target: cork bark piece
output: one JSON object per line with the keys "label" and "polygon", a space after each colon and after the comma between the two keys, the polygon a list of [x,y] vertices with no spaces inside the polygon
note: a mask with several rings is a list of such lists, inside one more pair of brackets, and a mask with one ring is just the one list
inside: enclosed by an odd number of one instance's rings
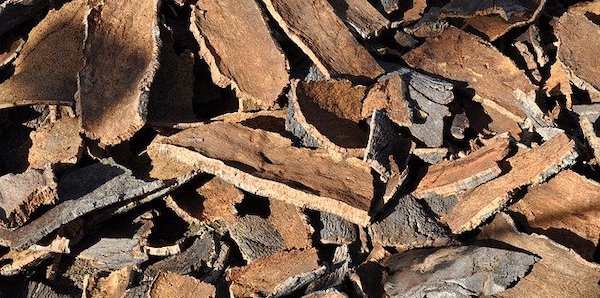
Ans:
{"label": "cork bark piece", "polygon": [[334,9],[327,0],[317,0],[307,4],[303,1],[295,0],[291,1],[283,0],[263,0],[266,8],[292,41],[296,43],[309,57],[317,66],[326,78],[337,77],[343,77],[361,79],[374,79],[384,73],[382,69],[364,47],[358,43],[349,30],[336,14]]}
{"label": "cork bark piece", "polygon": [[593,260],[594,252],[598,243],[600,232],[600,224],[594,220],[600,215],[600,184],[569,170],[564,170],[546,183],[529,188],[528,194],[508,209],[516,214],[515,218],[531,230],[539,234],[545,235],[558,243],[571,248],[588,260]]}
{"label": "cork bark piece", "polygon": [[479,186],[467,192],[459,198],[458,204],[446,215],[442,217],[442,221],[446,222],[451,229],[453,233],[459,234],[476,228],[484,221],[505,206],[514,191],[520,188],[531,184],[535,185],[543,182],[566,167],[574,163],[578,155],[573,141],[564,134],[559,134],[542,145],[523,152],[509,159],[510,171],[506,174]]}
{"label": "cork bark piece", "polygon": [[305,250],[294,250],[286,252],[280,252],[266,258],[251,263],[243,267],[234,267],[229,272],[227,278],[231,283],[230,291],[232,296],[239,297],[262,296],[268,297],[285,295],[290,293],[315,279],[324,273],[326,267],[321,267],[318,263],[317,251],[312,248]]}
{"label": "cork bark piece", "polygon": [[286,203],[280,200],[273,199],[269,199],[269,206],[270,214],[267,220],[277,229],[288,249],[303,249],[312,246],[311,239],[313,228],[308,224],[308,220],[300,208],[294,205]]}
{"label": "cork bark piece", "polygon": [[600,60],[600,54],[593,49],[600,46],[600,26],[591,19],[590,15],[598,15],[600,12],[600,3],[593,2],[579,4],[574,6],[561,16],[554,28],[555,34],[559,42],[557,57],[567,74],[573,84],[579,88],[593,93],[597,96],[600,95],[600,74],[598,74],[596,62]]}
{"label": "cork bark piece", "polygon": [[173,297],[191,298],[196,297],[201,297],[212,298],[216,297],[216,289],[213,285],[199,280],[191,276],[178,274],[167,272],[161,272],[153,282],[147,295],[150,298]]}
{"label": "cork bark piece", "polygon": [[[22,49],[20,54],[14,62],[15,68],[14,75],[0,85],[0,109],[16,106],[40,104],[72,104],[77,90],[77,73],[83,65],[82,51],[85,31],[84,23],[86,8],[84,0],[78,0],[67,3],[60,10],[50,10],[47,16],[30,32],[29,37]],[[22,2],[20,1],[6,1],[0,5],[12,2]]]}
{"label": "cork bark piece", "polygon": [[329,2],[333,7],[338,16],[342,19],[347,26],[364,39],[379,36],[383,30],[389,26],[390,22],[367,0],[329,0]]}
{"label": "cork bark piece", "polygon": [[498,164],[509,153],[509,149],[510,142],[508,138],[502,137],[496,137],[483,147],[476,150],[465,157],[454,160],[443,161],[429,167],[426,174],[421,180],[413,194],[417,197],[421,198],[433,196],[447,196],[457,194],[480,185],[495,178],[501,174],[501,170]]}
{"label": "cork bark piece", "polygon": [[231,1],[212,0],[208,1],[198,1],[195,6],[191,18],[191,29],[200,45],[200,54],[210,67],[212,80],[219,86],[223,87],[232,86],[240,100],[240,110],[246,110],[267,109],[273,107],[289,80],[287,60],[272,35],[260,7],[255,0]]}
{"label": "cork bark piece", "polygon": [[419,69],[454,80],[466,82],[476,91],[474,100],[498,111],[518,123],[524,120],[526,115],[521,106],[520,101],[535,99],[535,87],[523,72],[512,61],[497,50],[490,44],[473,35],[451,26],[442,35],[430,38],[421,46],[407,53],[403,57],[408,64]]}
{"label": "cork bark piece", "polygon": [[103,145],[114,145],[128,139],[145,124],[151,85],[158,67],[159,51],[158,1],[137,1],[95,0],[90,3],[84,50],[85,64],[78,77],[79,90],[77,100],[77,110],[81,117],[81,125],[86,135],[93,139],[98,139]]}
{"label": "cork bark piece", "polygon": [[48,164],[75,164],[80,158],[84,148],[83,141],[79,133],[79,123],[77,118],[65,116],[53,123],[48,123],[44,125],[37,130],[31,133],[30,137],[32,141],[32,146],[29,150],[29,154],[28,159],[30,167],[38,169],[42,168]]}
{"label": "cork bark piece", "polygon": [[374,194],[373,177],[368,166],[361,161],[353,158],[335,160],[324,151],[296,148],[291,146],[291,141],[277,134],[248,128],[239,124],[215,122],[207,125],[186,130],[167,138],[160,139],[150,145],[163,156],[167,155],[194,166],[199,170],[212,174],[246,191],[262,196],[281,200],[300,207],[326,211],[339,215],[359,225],[366,225],[369,221],[369,211]]}
{"label": "cork bark piece", "polygon": [[513,287],[495,295],[499,297],[513,297],[522,298],[531,297],[531,292],[541,296],[554,298],[565,297],[589,297],[596,296],[600,288],[597,282],[600,278],[600,266],[595,263],[588,262],[571,250],[554,242],[546,237],[535,234],[531,235],[518,232],[511,218],[506,213],[499,213],[491,223],[483,228],[478,238],[483,239],[491,239],[504,242],[513,246],[533,253],[541,258],[533,267],[530,273],[522,279]]}
{"label": "cork bark piece", "polygon": [[22,38],[14,37],[7,37],[2,41],[0,43],[0,70],[14,61],[22,49],[26,41]]}
{"label": "cork bark piece", "polygon": [[403,126],[408,127],[412,125],[412,112],[409,107],[408,94],[408,89],[402,75],[398,72],[392,72],[394,73],[387,74],[378,79],[377,83],[371,86],[364,100],[362,108],[362,114],[363,118],[370,117],[375,110],[380,109],[385,109],[386,113],[390,120],[391,120],[399,126]]}
{"label": "cork bark piece", "polygon": [[16,228],[21,226],[29,219],[30,215],[43,205],[50,205],[56,202],[57,188],[56,179],[52,169],[49,166],[42,170],[30,169],[20,174],[9,174],[0,177],[0,223],[4,226],[10,228]]}
{"label": "cork bark piece", "polygon": [[31,268],[38,265],[49,258],[58,254],[65,254],[70,253],[69,244],[70,246],[70,240],[63,237],[56,237],[51,243],[45,246],[34,245],[27,249],[19,251],[15,250],[11,250],[0,258],[0,262],[5,265],[0,266],[0,275],[5,276],[13,276],[22,273]]}
{"label": "cork bark piece", "polygon": [[600,165],[600,137],[596,133],[595,128],[594,130],[594,125],[588,118],[584,117],[579,117],[579,123],[584,137],[591,151],[592,164]]}

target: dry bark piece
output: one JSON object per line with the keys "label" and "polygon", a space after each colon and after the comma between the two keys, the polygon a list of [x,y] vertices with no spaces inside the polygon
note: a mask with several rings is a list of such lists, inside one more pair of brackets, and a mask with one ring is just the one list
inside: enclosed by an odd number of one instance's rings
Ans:
{"label": "dry bark piece", "polygon": [[296,0],[291,1],[285,0],[263,0],[268,10],[292,41],[296,43],[309,57],[316,65],[326,78],[337,77],[344,77],[362,79],[373,79],[383,74],[383,70],[363,46],[359,44],[336,14],[333,7],[325,0],[318,0],[308,4],[302,1]]}
{"label": "dry bark piece", "polygon": [[568,75],[572,83],[581,89],[589,91],[597,96],[600,95],[600,75],[597,70],[598,66],[594,63],[600,60],[600,53],[592,49],[600,47],[600,26],[592,18],[600,12],[600,4],[596,2],[586,2],[574,6],[561,16],[556,25],[554,31],[559,42],[558,47],[557,59],[561,64]]}
{"label": "dry bark piece", "polygon": [[488,40],[493,41],[504,35],[510,30],[514,28],[526,25],[536,20],[545,4],[546,0],[535,0],[531,1],[525,0],[512,0],[494,1],[490,0],[473,2],[464,0],[453,0],[441,9],[441,18],[453,17],[464,18],[467,25],[486,36]]}
{"label": "dry bark piece", "polygon": [[0,69],[13,62],[16,58],[22,49],[26,41],[22,38],[8,38],[8,36],[5,40],[0,43]]}
{"label": "dry bark piece", "polygon": [[353,224],[349,222],[341,217],[330,213],[324,212],[319,212],[319,217],[322,227],[319,232],[319,239],[322,244],[328,244],[345,245],[353,243],[357,239],[358,234],[357,227]]}
{"label": "dry bark piece", "polygon": [[[475,91],[476,95],[474,100],[480,102],[485,106],[497,110],[519,124],[527,116],[521,105],[521,101],[527,99],[534,101],[536,88],[522,71],[512,61],[497,50],[490,44],[473,35],[451,26],[442,35],[428,39],[424,44],[404,55],[404,60],[413,67],[454,80],[467,82]],[[448,51],[449,44],[454,50]]]}
{"label": "dry bark piece", "polygon": [[123,297],[133,277],[134,266],[127,266],[120,269],[109,273],[108,276],[95,278],[93,277],[89,277],[83,288],[85,293],[83,296],[92,298],[99,297]]}
{"label": "dry bark piece", "polygon": [[13,231],[0,231],[0,244],[16,249],[23,249],[32,245],[61,226],[81,216],[98,209],[143,196],[156,197],[164,194],[163,191],[170,191],[161,180],[148,182],[135,178],[127,168],[117,164],[112,159],[108,159],[65,175],[59,183],[58,190],[59,204],[30,223]]}
{"label": "dry bark piece", "polygon": [[345,298],[349,297],[345,294],[346,293],[340,292],[334,288],[330,288],[330,289],[318,291],[308,294],[302,297],[303,298]]}
{"label": "dry bark piece", "polygon": [[437,7],[430,7],[430,9],[413,25],[409,27],[405,27],[404,30],[405,32],[417,37],[424,38],[435,36],[442,34],[445,29],[448,28],[449,24],[447,21],[442,19],[440,15],[441,13],[441,8]]}
{"label": "dry bark piece", "polygon": [[195,77],[194,74],[194,57],[192,53],[187,50],[180,54],[175,53],[173,37],[165,30],[162,30],[164,34],[161,34],[163,44],[159,59],[160,65],[156,72],[154,80],[152,84],[150,98],[148,104],[148,121],[151,125],[170,127],[176,127],[183,124],[197,122],[197,118],[194,112],[193,102]]}
{"label": "dry bark piece", "polygon": [[588,118],[584,117],[580,117],[579,121],[581,129],[589,147],[590,147],[593,161],[596,165],[600,165],[600,138],[597,134],[592,123]]}
{"label": "dry bark piece", "polygon": [[331,262],[328,266],[327,272],[322,276],[315,280],[309,283],[305,291],[307,293],[325,289],[341,285],[344,281],[349,272],[349,264],[351,261],[351,257],[349,253],[348,245],[341,245],[343,246],[338,246],[335,250],[333,258]]}
{"label": "dry bark piece", "polygon": [[345,22],[347,26],[364,39],[379,36],[383,30],[389,26],[389,22],[376,8],[371,5],[368,0],[329,0],[329,2],[333,7],[338,16]]}
{"label": "dry bark piece", "polygon": [[582,104],[580,105],[573,105],[572,108],[573,112],[577,113],[580,117],[584,117],[588,119],[590,122],[595,123],[596,121],[600,116],[600,104]]}
{"label": "dry bark piece", "polygon": [[546,183],[529,188],[527,194],[509,209],[519,215],[517,219],[522,217],[522,223],[534,232],[545,235],[557,242],[573,249],[587,259],[592,260],[600,236],[600,224],[594,220],[600,215],[600,184],[584,177],[567,169],[551,179]]}
{"label": "dry bark piece", "polygon": [[231,283],[230,293],[236,297],[261,296],[280,296],[288,294],[314,280],[320,276],[325,272],[325,267],[319,266],[317,253],[314,247],[306,250],[293,250],[285,252],[279,252],[266,258],[255,261],[243,267],[235,267],[230,270],[227,278]]}
{"label": "dry bark piece", "polygon": [[[189,164],[204,172],[216,175],[237,187],[260,196],[278,199],[297,206],[330,212],[341,216],[356,224],[365,225],[369,222],[369,211],[374,194],[373,177],[368,166],[359,160],[353,158],[338,160],[332,159],[326,152],[291,147],[291,141],[277,134],[248,128],[238,124],[216,122],[199,127],[185,130],[168,138],[157,140],[150,146],[162,155],[167,155]],[[320,173],[319,177],[313,174]]]}
{"label": "dry bark piece", "polygon": [[20,174],[9,174],[0,177],[0,224],[6,227],[12,228],[16,228],[21,226],[29,219],[30,215],[43,205],[50,205],[56,202],[57,188],[53,171],[49,166],[42,170],[30,169]]}
{"label": "dry bark piece", "polygon": [[361,298],[376,297],[384,297],[385,293],[383,287],[384,282],[388,277],[385,267],[384,269],[378,262],[368,261],[354,268],[349,277],[356,292]]}
{"label": "dry bark piece", "polygon": [[393,273],[384,284],[385,292],[391,297],[407,297],[450,296],[459,297],[489,295],[494,295],[506,289],[528,274],[531,267],[540,259],[536,256],[521,252],[488,247],[470,246],[462,246],[449,248],[416,250],[394,255],[387,260],[386,265]]}
{"label": "dry bark piece", "polygon": [[429,215],[414,197],[409,195],[400,198],[374,222],[369,229],[373,243],[388,247],[394,247],[401,251],[424,247],[434,247],[445,246],[453,243],[450,233]]}
{"label": "dry bark piece", "polygon": [[511,218],[503,213],[499,213],[491,224],[484,227],[479,235],[479,239],[491,239],[504,242],[515,247],[529,251],[535,254],[541,258],[533,267],[530,273],[522,279],[513,287],[497,295],[501,297],[517,297],[522,298],[531,297],[531,293],[535,293],[545,297],[591,297],[596,296],[599,290],[598,280],[600,280],[600,266],[586,261],[573,251],[554,242],[543,236],[526,234],[518,232]]}
{"label": "dry bark piece", "polygon": [[191,298],[196,297],[201,297],[212,298],[216,297],[216,290],[215,286],[201,281],[193,277],[169,272],[161,272],[153,282],[147,295],[150,298],[173,297]]}
{"label": "dry bark piece", "polygon": [[[85,31],[84,26],[85,12],[85,1],[79,0],[65,4],[60,10],[50,10],[48,14],[30,33],[27,41],[14,63],[15,67],[14,75],[0,85],[0,109],[14,106],[40,104],[72,104],[77,90],[77,73],[83,65],[82,51]],[[18,3],[25,1],[4,1],[0,6],[0,12],[4,5],[19,5]],[[0,22],[0,27],[5,24],[4,20]],[[38,3],[41,1],[27,1],[31,3]]]}
{"label": "dry bark piece", "polygon": [[535,185],[543,182],[566,167],[573,164],[578,155],[573,141],[564,134],[560,134],[538,147],[528,150],[509,159],[510,171],[506,174],[477,187],[460,196],[458,204],[446,215],[442,217],[442,221],[446,222],[451,229],[453,233],[459,234],[473,229],[502,208],[509,200],[513,192],[520,188],[531,184]]}
{"label": "dry bark piece", "polygon": [[570,82],[569,75],[567,72],[559,62],[556,62],[550,66],[550,73],[549,77],[544,84],[543,89],[547,96],[562,95],[566,96],[568,108],[572,103],[572,99],[571,99],[573,92]]}
{"label": "dry bark piece", "polygon": [[[102,144],[113,145],[129,138],[145,124],[147,111],[147,104],[150,94],[150,89],[158,64],[160,42],[159,38],[158,15],[159,1],[135,1],[95,0],[90,3],[90,10],[87,20],[84,53],[85,64],[78,77],[78,95],[76,99],[77,110],[81,117],[81,125],[86,135],[93,139],[99,139]],[[123,62],[115,64],[115,60]]]}
{"label": "dry bark piece", "polygon": [[243,258],[249,262],[270,256],[279,251],[282,251],[287,247],[281,235],[274,226],[270,224],[268,220],[255,215],[248,215],[238,219],[234,225],[230,228],[230,234],[232,238],[237,244],[241,253]]}
{"label": "dry bark piece", "polygon": [[292,82],[288,98],[289,98],[288,114],[286,120],[286,129],[302,140],[303,145],[310,147],[321,147],[345,156],[363,156],[368,136],[357,124],[361,120],[360,109],[364,95],[364,87],[360,86],[353,87],[349,81],[316,81],[304,82],[296,80]]}
{"label": "dry bark piece", "polygon": [[44,0],[35,0],[31,1],[23,0],[5,0],[0,3],[0,36],[22,23],[32,18],[43,10],[48,5],[48,1]]}
{"label": "dry bark piece", "polygon": [[210,0],[196,3],[191,19],[191,29],[200,45],[200,54],[209,65],[213,81],[219,86],[224,87],[230,86],[235,90],[240,101],[240,110],[250,110],[265,109],[273,107],[289,80],[287,60],[272,35],[260,7],[254,0],[232,1]]}
{"label": "dry bark piece", "polygon": [[509,153],[509,149],[510,142],[508,138],[502,137],[496,137],[483,147],[476,150],[465,157],[454,160],[443,161],[429,167],[426,174],[421,180],[413,194],[415,197],[422,198],[433,196],[447,196],[460,193],[466,190],[471,189],[480,185],[499,176],[502,171],[498,164]]}
{"label": "dry bark piece", "polygon": [[449,152],[447,148],[415,148],[412,153],[412,154],[416,156],[425,162],[431,164],[436,164],[442,161],[448,156]]}
{"label": "dry bark piece", "polygon": [[409,107],[407,88],[401,73],[397,72],[393,72],[385,75],[379,78],[377,83],[370,88],[364,100],[362,108],[362,115],[364,119],[371,116],[375,110],[384,109],[391,120],[398,125],[408,127],[412,125],[412,113]]}
{"label": "dry bark piece", "polygon": [[82,155],[84,147],[83,141],[79,133],[79,123],[77,118],[65,116],[55,122],[45,124],[37,130],[31,133],[30,137],[32,141],[32,145],[29,151],[29,155],[28,160],[31,168],[41,169],[48,164],[75,164]]}
{"label": "dry bark piece", "polygon": [[269,199],[269,204],[270,214],[267,220],[277,229],[288,249],[294,248],[299,249],[307,248],[311,246],[311,237],[313,230],[301,209],[294,205],[289,204],[279,200],[273,199]]}
{"label": "dry bark piece", "polygon": [[0,267],[0,275],[5,276],[11,276],[19,274],[28,269],[38,265],[45,260],[58,254],[70,253],[69,244],[70,246],[70,240],[63,237],[56,237],[49,245],[45,246],[34,245],[27,249],[20,251],[12,250],[0,258],[0,263],[8,263]]}

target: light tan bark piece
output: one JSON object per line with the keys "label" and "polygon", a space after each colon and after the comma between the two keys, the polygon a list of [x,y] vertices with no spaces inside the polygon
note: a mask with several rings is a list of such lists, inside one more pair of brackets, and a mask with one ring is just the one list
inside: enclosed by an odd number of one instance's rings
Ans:
{"label": "light tan bark piece", "polygon": [[311,247],[312,244],[311,239],[313,231],[311,226],[308,223],[307,218],[299,207],[284,202],[280,200],[273,199],[269,199],[269,204],[270,214],[267,220],[272,224],[281,235],[284,242],[289,249],[302,249]]}
{"label": "light tan bark piece", "polygon": [[85,291],[84,297],[89,298],[116,297],[124,297],[126,291],[133,276],[134,266],[128,266],[112,272],[105,277],[100,277],[96,278],[92,277],[88,277],[87,283],[83,290]]}
{"label": "light tan bark piece", "polygon": [[168,155],[193,166],[200,170],[214,175],[246,191],[262,196],[281,200],[300,207],[325,211],[339,215],[359,225],[365,225],[370,221],[369,211],[374,195],[373,177],[368,166],[360,160],[352,158],[335,160],[324,151],[304,149],[292,147],[291,141],[277,134],[248,128],[238,124],[216,122],[203,126],[185,130],[168,138],[158,139],[151,146],[162,156]]}
{"label": "light tan bark piece", "polygon": [[30,134],[32,145],[29,151],[28,161],[31,168],[41,169],[47,164],[75,164],[82,155],[84,147],[83,141],[79,133],[79,122],[77,118],[65,116],[53,123],[47,123],[35,131]]}
{"label": "light tan bark piece", "polygon": [[593,93],[597,96],[600,95],[600,75],[597,62],[600,61],[600,54],[596,49],[600,47],[600,26],[589,18],[586,13],[593,15],[598,15],[600,11],[600,3],[592,1],[576,5],[562,15],[555,26],[555,34],[558,40],[558,49],[557,58],[570,78],[571,82],[579,88]]}
{"label": "light tan bark piece", "polygon": [[286,252],[279,252],[266,258],[261,259],[251,263],[243,267],[236,267],[230,270],[227,278],[231,283],[230,293],[235,297],[268,296],[274,296],[285,295],[315,279],[325,271],[325,267],[319,266],[317,252],[314,248],[304,250],[294,250]]}
{"label": "light tan bark piece", "polygon": [[367,0],[329,0],[329,2],[333,7],[337,14],[346,24],[350,28],[364,39],[367,39],[375,36],[379,36],[381,32],[389,26],[390,22]]}
{"label": "light tan bark piece", "polygon": [[289,80],[287,60],[271,33],[260,7],[255,0],[226,1],[222,0],[197,1],[191,16],[191,29],[200,45],[200,54],[209,65],[212,79],[219,86],[223,87],[232,86],[240,100],[240,110],[246,110],[267,109],[273,107]]}
{"label": "light tan bark piece", "polygon": [[532,84],[523,71],[518,68],[514,62],[497,50],[490,44],[473,35],[454,27],[450,27],[441,35],[430,38],[419,47],[402,56],[408,64],[419,69],[454,80],[467,82],[475,91],[476,95],[474,100],[493,108],[517,122],[523,121],[526,116],[520,104],[523,94],[529,99],[531,97],[535,98],[536,87]]}
{"label": "light tan bark piece", "polygon": [[543,182],[564,168],[574,163],[577,156],[574,143],[565,134],[561,133],[538,147],[528,150],[509,159],[510,171],[506,174],[477,187],[460,196],[458,204],[446,215],[442,217],[442,221],[446,222],[451,229],[453,233],[459,234],[476,228],[484,221],[505,206],[514,191],[524,186],[531,184],[535,185]]}
{"label": "light tan bark piece", "polygon": [[216,297],[216,288],[212,285],[201,281],[191,276],[167,272],[161,272],[153,282],[147,296],[150,298],[177,297],[186,298],[192,298],[201,297],[212,298]]}
{"label": "light tan bark piece", "polygon": [[465,157],[455,160],[442,161],[429,167],[426,175],[422,178],[413,195],[420,198],[437,195],[442,196],[454,195],[475,187],[495,178],[501,174],[501,170],[498,164],[509,152],[509,139],[505,137],[497,137],[492,140],[485,146],[476,150]]}
{"label": "light tan bark piece", "polygon": [[66,4],[60,10],[50,10],[48,14],[30,33],[27,41],[14,63],[15,67],[14,75],[0,85],[0,109],[14,106],[40,104],[72,104],[77,87],[77,73],[83,65],[82,51],[85,31],[84,22],[86,10],[85,1],[77,0]]}
{"label": "light tan bark piece", "polygon": [[598,283],[600,279],[600,268],[597,264],[588,262],[572,251],[552,241],[545,237],[534,234],[530,235],[518,232],[511,218],[502,212],[496,216],[493,222],[483,228],[478,237],[482,239],[494,239],[531,252],[542,258],[533,267],[530,273],[522,279],[513,287],[497,294],[498,297],[523,298],[530,298],[533,292],[537,296],[554,298],[567,297],[595,297],[600,291]]}
{"label": "light tan bark piece", "polygon": [[113,145],[129,138],[145,124],[150,87],[158,67],[159,45],[158,10],[159,0],[144,1],[92,0],[90,4],[90,10],[87,20],[87,32],[84,49],[85,66],[79,73],[78,78],[79,88],[77,100],[77,110],[81,117],[81,125],[86,135],[93,139],[99,139],[103,145]]}
{"label": "light tan bark piece", "polygon": [[15,228],[21,226],[28,220],[30,215],[41,206],[53,204],[56,200],[57,186],[52,168],[48,167],[43,170],[29,169],[23,173],[19,174],[10,174],[0,177],[0,222],[4,227]]}
{"label": "light tan bark piece", "polygon": [[325,0],[316,0],[309,3],[299,0],[263,0],[269,12],[287,34],[309,57],[316,65],[326,78],[337,77],[349,77],[374,79],[385,72],[363,46],[359,44],[336,14],[332,6]]}
{"label": "light tan bark piece", "polygon": [[600,222],[596,219],[600,218],[600,184],[569,170],[564,170],[546,183],[529,188],[527,194],[520,200],[510,207],[511,211],[520,214],[524,224],[537,233],[545,235],[555,241],[573,249],[587,259],[592,261],[594,252],[599,241],[600,231]]}

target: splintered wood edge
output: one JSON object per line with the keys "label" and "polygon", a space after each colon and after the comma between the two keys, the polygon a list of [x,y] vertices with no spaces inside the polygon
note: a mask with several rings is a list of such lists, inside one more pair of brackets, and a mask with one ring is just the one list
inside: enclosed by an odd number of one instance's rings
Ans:
{"label": "splintered wood edge", "polygon": [[[79,117],[79,124],[81,129],[89,138],[98,140],[105,145],[116,145],[130,138],[140,129],[145,125],[148,112],[148,103],[150,99],[150,92],[152,83],[155,75],[159,67],[160,49],[162,43],[160,38],[159,11],[161,5],[161,1],[157,1],[155,21],[153,25],[153,35],[152,58],[150,63],[146,68],[137,88],[136,94],[139,94],[139,101],[137,106],[138,110],[133,125],[126,130],[124,135],[120,135],[113,137],[106,137],[94,132],[91,132],[84,128],[83,117]],[[94,8],[88,5],[88,10],[85,17],[85,25],[86,29],[84,33],[84,69],[87,64],[86,54],[87,42],[89,37],[90,29],[89,21],[90,15]],[[77,76],[77,80],[78,90],[75,95],[75,106],[78,115],[82,114],[80,93],[81,85],[81,70]]]}
{"label": "splintered wood edge", "polygon": [[344,156],[349,156],[356,157],[363,156],[365,152],[365,148],[345,148],[337,145],[324,135],[313,125],[308,122],[305,117],[298,101],[297,92],[297,87],[300,81],[296,79],[291,82],[290,90],[288,98],[289,99],[288,103],[294,112],[294,118],[298,123],[310,136],[318,141],[322,147],[331,152],[332,151],[336,154],[340,154]]}
{"label": "splintered wood edge", "polygon": [[319,210],[335,214],[361,226],[367,226],[371,220],[367,210],[361,210],[344,203],[331,198],[306,193],[281,183],[256,177],[241,170],[228,166],[222,161],[217,159],[213,159],[191,150],[177,146],[168,144],[154,143],[149,146],[155,146],[158,152],[162,152],[170,155],[181,162],[192,165],[200,171],[217,176],[225,181],[230,183],[239,188],[260,196],[277,199],[299,207],[304,208]]}
{"label": "splintered wood edge", "polygon": [[[264,109],[270,109],[274,107],[276,100],[270,105],[261,104],[261,99],[257,100],[251,95],[240,90],[237,83],[223,74],[220,70],[216,62],[215,55],[211,50],[211,48],[195,23],[196,16],[195,15],[197,11],[203,11],[196,5],[193,6],[190,18],[190,29],[193,35],[198,42],[199,46],[199,54],[208,65],[212,80],[216,85],[222,88],[230,87],[239,99],[239,105],[238,110],[243,112],[247,110],[244,102],[250,102]],[[278,47],[280,55],[284,57],[285,65],[285,70],[289,73],[290,68],[288,59],[287,59],[279,46]],[[266,22],[264,13],[261,11],[265,25],[271,35],[271,30]],[[284,93],[285,88],[281,89],[280,96]]]}

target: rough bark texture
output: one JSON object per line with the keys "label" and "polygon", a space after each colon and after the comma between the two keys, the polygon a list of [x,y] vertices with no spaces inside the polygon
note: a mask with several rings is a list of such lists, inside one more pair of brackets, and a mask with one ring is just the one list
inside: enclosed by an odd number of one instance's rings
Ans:
{"label": "rough bark texture", "polygon": [[[209,65],[213,82],[222,87],[232,86],[240,99],[240,110],[252,110],[269,108],[273,106],[289,80],[287,61],[278,44],[272,36],[262,11],[255,0],[244,0],[235,2],[218,0],[198,1],[192,14],[191,28],[200,44],[200,54]],[[234,36],[237,38],[221,38],[224,36]]]}
{"label": "rough bark texture", "polygon": [[388,27],[390,22],[366,0],[329,0],[329,2],[333,7],[338,16],[344,21],[348,27],[363,38],[367,39],[374,36],[378,36],[384,29]]}
{"label": "rough bark texture", "polygon": [[173,297],[191,298],[200,297],[212,298],[216,297],[216,288],[212,285],[201,281],[193,277],[167,272],[161,272],[153,283],[147,295],[150,298]]}
{"label": "rough bark texture", "polygon": [[90,2],[90,10],[87,20],[84,54],[84,68],[79,72],[78,85],[77,111],[81,116],[82,127],[88,137],[100,140],[101,144],[112,145],[117,144],[129,138],[145,124],[150,87],[158,67],[159,50],[158,1],[133,1],[95,0]]}
{"label": "rough bark texture", "polygon": [[30,137],[32,141],[32,146],[29,151],[28,161],[31,168],[41,169],[48,164],[54,165],[57,164],[75,164],[79,159],[83,152],[83,141],[79,133],[79,124],[77,118],[65,116],[53,123],[46,124],[36,131],[31,133]]}
{"label": "rough bark texture", "polygon": [[330,213],[324,212],[320,212],[319,217],[322,227],[319,233],[319,239],[321,243],[326,244],[334,244],[341,245],[350,244],[354,242],[357,238],[358,232],[356,226],[339,216]]}

